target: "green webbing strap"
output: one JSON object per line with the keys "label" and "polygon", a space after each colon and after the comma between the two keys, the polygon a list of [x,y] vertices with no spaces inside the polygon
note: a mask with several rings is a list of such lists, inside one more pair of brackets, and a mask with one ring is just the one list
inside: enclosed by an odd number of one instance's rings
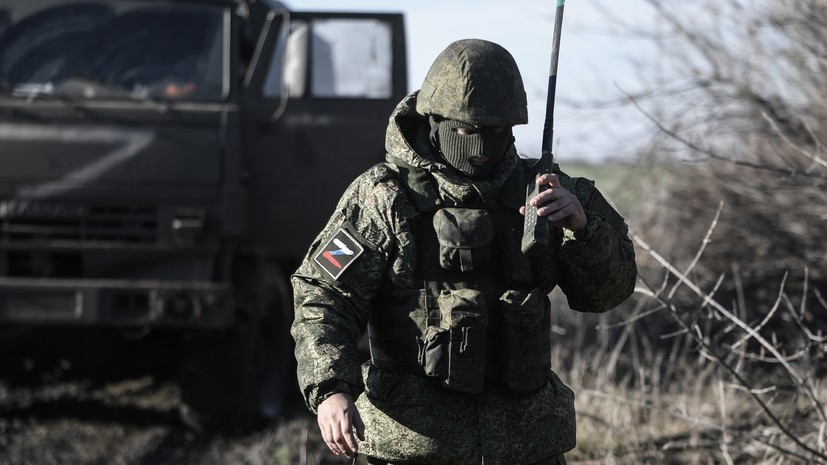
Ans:
{"label": "green webbing strap", "polygon": [[411,200],[418,212],[425,212],[435,210],[440,206],[439,196],[433,180],[429,172],[419,167],[415,167],[392,155],[388,155],[388,159],[398,168],[401,180],[405,186]]}

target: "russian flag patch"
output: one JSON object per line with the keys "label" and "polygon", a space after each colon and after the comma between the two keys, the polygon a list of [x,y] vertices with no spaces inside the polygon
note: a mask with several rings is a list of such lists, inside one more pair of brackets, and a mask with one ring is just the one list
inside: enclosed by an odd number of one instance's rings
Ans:
{"label": "russian flag patch", "polygon": [[326,272],[336,281],[348,267],[364,252],[364,249],[345,229],[339,228],[328,241],[314,256],[314,261]]}

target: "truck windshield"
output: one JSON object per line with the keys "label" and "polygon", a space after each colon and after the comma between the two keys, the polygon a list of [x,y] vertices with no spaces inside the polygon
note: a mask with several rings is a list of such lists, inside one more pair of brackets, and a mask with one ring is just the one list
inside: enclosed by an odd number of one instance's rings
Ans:
{"label": "truck windshield", "polygon": [[225,93],[223,44],[224,34],[223,8],[216,4],[193,4],[185,2],[134,1],[0,0],[0,92],[21,96],[51,94],[84,99],[123,99],[132,98],[214,100],[222,98]]}
{"label": "truck windshield", "polygon": [[279,96],[285,91],[290,98],[348,98],[385,99],[391,97],[393,88],[393,75],[392,26],[383,20],[375,18],[315,18],[308,20],[294,20],[282,46],[277,48],[265,81],[264,92],[265,97]]}

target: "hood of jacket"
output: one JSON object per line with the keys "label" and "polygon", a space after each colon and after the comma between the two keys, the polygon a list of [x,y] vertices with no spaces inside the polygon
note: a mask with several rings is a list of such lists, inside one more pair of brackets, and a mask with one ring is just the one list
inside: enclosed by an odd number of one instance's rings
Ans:
{"label": "hood of jacket", "polygon": [[479,180],[470,178],[442,161],[440,156],[433,147],[429,139],[430,124],[427,117],[415,112],[418,90],[404,98],[396,107],[390,118],[386,134],[387,161],[394,163],[394,159],[399,160],[412,167],[422,169],[430,173],[437,182],[440,197],[447,205],[467,203],[486,202],[499,195],[504,185],[522,183],[522,165],[512,142],[509,146],[503,159],[496,165],[488,178]]}

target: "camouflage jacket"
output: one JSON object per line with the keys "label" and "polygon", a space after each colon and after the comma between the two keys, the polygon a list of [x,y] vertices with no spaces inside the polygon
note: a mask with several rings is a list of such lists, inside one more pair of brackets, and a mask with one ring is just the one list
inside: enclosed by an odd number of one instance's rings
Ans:
{"label": "camouflage jacket", "polygon": [[[380,163],[359,176],[345,192],[325,228],[311,245],[307,256],[292,278],[296,314],[291,333],[295,339],[299,383],[308,406],[314,412],[325,396],[337,391],[351,394],[366,425],[366,440],[359,445],[362,453],[394,462],[449,464],[529,464],[573,449],[575,426],[572,391],[551,371],[544,386],[532,393],[518,395],[491,384],[477,394],[452,391],[425,377],[381,369],[364,360],[357,348],[373,312],[382,311],[371,305],[383,288],[417,289],[413,276],[417,258],[415,223],[417,203],[405,186],[398,161],[431,174],[436,181],[438,203],[449,206],[466,203],[470,199],[500,198],[511,181],[517,179],[523,196],[528,162],[519,158],[513,146],[488,180],[472,181],[437,160],[429,151],[427,119],[416,113],[416,91],[398,105],[389,123],[386,141],[389,162]],[[588,227],[574,235],[561,236],[554,246],[531,258],[535,272],[534,285],[546,294],[559,285],[573,310],[603,312],[621,304],[632,292],[637,275],[634,254],[624,221],[605,202],[589,180],[568,177],[558,172],[563,186],[576,194],[588,216]]]}

